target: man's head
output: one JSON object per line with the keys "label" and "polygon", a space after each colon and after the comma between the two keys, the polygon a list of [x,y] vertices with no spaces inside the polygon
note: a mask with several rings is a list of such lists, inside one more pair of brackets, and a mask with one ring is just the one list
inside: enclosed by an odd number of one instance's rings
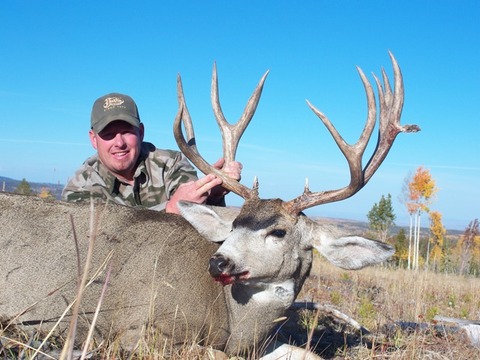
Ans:
{"label": "man's head", "polygon": [[98,98],[94,103],[91,115],[91,128],[97,133],[101,132],[111,121],[122,120],[138,128],[141,122],[136,104],[130,96],[117,93],[111,93]]}
{"label": "man's head", "polygon": [[95,101],[92,111],[91,120],[91,129],[89,133],[91,144],[97,151],[100,160],[105,167],[117,177],[123,181],[132,182],[140,153],[140,149],[144,134],[144,129],[139,117],[137,107],[132,98],[126,95],[116,93],[112,93],[101,97]]}

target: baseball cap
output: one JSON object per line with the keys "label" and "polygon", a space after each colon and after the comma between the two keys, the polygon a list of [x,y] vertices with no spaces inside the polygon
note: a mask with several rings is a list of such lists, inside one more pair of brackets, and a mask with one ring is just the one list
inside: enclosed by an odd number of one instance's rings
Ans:
{"label": "baseball cap", "polygon": [[91,128],[97,133],[101,132],[107,125],[116,120],[122,120],[136,127],[139,127],[141,123],[137,107],[134,101],[130,96],[118,93],[111,93],[98,98],[95,102],[92,109],[91,118]]}

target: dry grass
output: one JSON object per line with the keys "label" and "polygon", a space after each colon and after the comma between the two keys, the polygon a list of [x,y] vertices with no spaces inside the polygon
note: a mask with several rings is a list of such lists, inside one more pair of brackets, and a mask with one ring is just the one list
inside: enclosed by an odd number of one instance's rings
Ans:
{"label": "dry grass", "polygon": [[[330,305],[359,322],[372,333],[363,336],[349,326],[320,312],[302,311],[292,314],[288,322],[281,326],[280,338],[287,338],[300,345],[308,343],[324,358],[331,359],[480,359],[480,350],[472,347],[462,333],[447,333],[433,329],[435,315],[469,319],[480,319],[480,279],[427,272],[415,272],[378,266],[356,271],[347,271],[336,268],[316,255],[311,275],[307,280],[299,297],[301,299]],[[206,351],[190,342],[177,351],[172,351],[172,345],[161,341],[153,334],[146,332],[145,341],[132,353],[123,352],[115,341],[100,343],[92,342],[87,357],[98,359],[162,359],[168,356],[174,359],[193,359],[208,358]],[[5,329],[0,325],[0,359],[30,359],[41,342],[39,333],[22,331],[11,327]],[[42,350],[57,359],[65,343],[64,338],[49,338]],[[392,325],[397,321],[401,321],[427,324],[429,327],[419,331],[400,330]]]}
{"label": "dry grass", "polygon": [[[317,351],[327,358],[338,359],[480,359],[480,350],[472,347],[462,333],[447,334],[436,328],[433,319],[435,315],[474,320],[480,319],[480,279],[428,272],[415,272],[378,266],[363,269],[359,271],[345,271],[332,266],[318,256],[315,260],[311,276],[307,279],[299,298],[324,304],[330,304],[359,322],[365,327],[370,330],[371,334],[362,338],[351,329],[328,318],[320,319],[320,324],[325,324],[325,328],[318,331],[318,344]],[[403,331],[393,325],[398,321],[420,323],[426,325],[425,329],[417,331]],[[326,334],[331,337],[330,341],[321,341]]]}

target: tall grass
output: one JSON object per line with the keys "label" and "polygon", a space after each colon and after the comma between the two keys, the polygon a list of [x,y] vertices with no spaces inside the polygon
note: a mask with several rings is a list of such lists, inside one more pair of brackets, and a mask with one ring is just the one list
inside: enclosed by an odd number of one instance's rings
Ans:
{"label": "tall grass", "polygon": [[[317,255],[311,275],[304,286],[299,298],[324,304],[331,304],[337,309],[358,321],[372,333],[365,338],[358,340],[354,347],[337,347],[334,351],[323,349],[331,358],[346,359],[468,359],[480,359],[480,350],[472,346],[462,332],[450,333],[439,331],[434,318],[437,315],[463,319],[480,320],[480,278],[437,273],[426,271],[411,271],[386,267],[381,265],[356,271],[347,271],[336,268]],[[394,325],[400,321],[425,325],[424,329],[417,331],[404,331]],[[352,333],[349,329],[342,328],[345,333]]]}

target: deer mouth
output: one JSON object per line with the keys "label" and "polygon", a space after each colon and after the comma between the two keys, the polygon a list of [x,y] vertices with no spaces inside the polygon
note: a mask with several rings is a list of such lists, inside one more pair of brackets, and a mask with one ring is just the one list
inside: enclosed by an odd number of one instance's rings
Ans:
{"label": "deer mouth", "polygon": [[229,285],[235,283],[241,283],[249,279],[249,274],[248,270],[237,274],[233,274],[223,273],[214,277],[214,280],[221,283],[224,286]]}

